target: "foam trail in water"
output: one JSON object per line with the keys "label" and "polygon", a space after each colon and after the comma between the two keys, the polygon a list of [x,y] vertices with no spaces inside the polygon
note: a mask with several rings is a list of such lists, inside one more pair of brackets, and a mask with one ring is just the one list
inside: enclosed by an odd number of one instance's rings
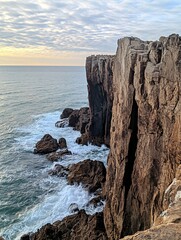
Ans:
{"label": "foam trail in water", "polygon": [[[71,203],[77,203],[79,208],[80,209],[85,208],[86,205],[93,196],[93,195],[88,194],[88,192],[83,189],[81,185],[77,186],[73,185],[74,186],[67,185],[66,180],[62,179],[60,184],[58,184],[55,194],[45,196],[39,204],[35,206],[31,209],[27,211],[22,213],[22,215],[16,216],[19,218],[19,222],[11,226],[5,231],[3,235],[7,240],[14,239],[18,240],[22,234],[30,232],[35,231],[39,228],[47,223],[52,223],[57,220],[61,220],[61,219],[70,214],[69,207]],[[92,214],[98,210],[102,210],[100,209],[90,208],[87,212]]]}
{"label": "foam trail in water", "polygon": [[[37,205],[27,206],[27,209],[17,215],[18,222],[11,225],[2,232],[0,234],[4,236],[6,240],[19,239],[22,234],[35,231],[39,228],[47,223],[52,223],[57,220],[59,220],[70,214],[68,209],[71,203],[77,203],[80,209],[84,208],[88,213],[92,214],[98,211],[102,211],[102,206],[97,208],[91,207],[86,207],[86,205],[93,196],[88,194],[81,186],[74,186],[67,185],[67,181],[65,179],[48,176],[47,172],[51,168],[53,168],[56,163],[50,163],[46,164],[46,157],[44,161],[40,163],[47,165],[41,169],[39,174],[34,175],[34,182],[32,186],[35,187],[37,182],[43,190],[43,194],[39,197],[41,198]],[[51,134],[54,138],[58,139],[61,137],[66,137],[68,148],[72,153],[73,155],[65,156],[58,162],[65,166],[89,158],[93,160],[101,160],[106,164],[108,152],[108,148],[104,146],[100,147],[91,145],[85,146],[81,146],[75,143],[76,138],[81,134],[77,131],[73,131],[73,129],[69,127],[63,128],[55,128],[55,122],[59,119],[60,113],[57,112],[40,115],[35,117],[32,124],[17,129],[17,135],[14,147],[16,151],[33,152],[34,145],[47,133]],[[30,172],[23,171],[23,175],[30,177]],[[32,155],[35,159],[37,162],[37,155]],[[34,164],[32,164],[32,173],[33,171]]]}

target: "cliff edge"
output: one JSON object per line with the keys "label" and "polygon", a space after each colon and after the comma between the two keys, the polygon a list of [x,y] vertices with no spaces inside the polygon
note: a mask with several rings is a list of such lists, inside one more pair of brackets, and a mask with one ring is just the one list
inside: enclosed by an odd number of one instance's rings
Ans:
{"label": "cliff edge", "polygon": [[109,239],[117,239],[136,232],[150,228],[161,213],[165,207],[163,202],[165,191],[175,177],[177,168],[181,162],[181,102],[180,98],[181,92],[181,37],[175,34],[167,38],[161,37],[159,41],[151,42],[146,42],[136,38],[124,38],[118,41],[118,46],[113,69],[113,104],[112,113],[110,149],[105,190],[106,198],[106,204],[104,212],[105,223],[107,234]]}

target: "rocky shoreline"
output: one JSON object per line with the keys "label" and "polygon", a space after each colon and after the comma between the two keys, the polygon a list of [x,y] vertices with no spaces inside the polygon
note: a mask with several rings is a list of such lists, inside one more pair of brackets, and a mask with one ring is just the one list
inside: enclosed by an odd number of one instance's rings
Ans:
{"label": "rocky shoreline", "polygon": [[[115,56],[105,56],[101,55],[88,57],[86,61],[86,70],[88,86],[89,107],[74,110],[69,108],[64,110],[60,120],[55,125],[59,127],[70,126],[81,132],[81,136],[75,141],[79,144],[94,144],[99,146],[103,144],[110,147],[107,169],[101,162],[88,159],[65,168],[58,163],[49,174],[65,177],[70,184],[81,183],[90,192],[98,192],[91,204],[100,204],[105,198],[105,206],[102,213],[97,213],[91,216],[86,214],[84,210],[78,209],[76,205],[72,205],[72,211],[76,213],[52,224],[45,225],[35,233],[22,236],[20,240],[57,240],[61,239],[70,240],[76,239],[89,240],[103,239],[116,240],[120,239],[131,240],[154,239],[163,240],[167,239],[176,240],[181,240],[181,97],[181,36],[173,34],[168,37],[161,37],[159,41],[143,41],[137,38],[131,37],[118,40],[118,48]],[[57,161],[64,154],[72,154],[67,148],[65,139],[57,140],[46,134],[36,145],[35,154],[48,154],[47,158],[51,161]]]}

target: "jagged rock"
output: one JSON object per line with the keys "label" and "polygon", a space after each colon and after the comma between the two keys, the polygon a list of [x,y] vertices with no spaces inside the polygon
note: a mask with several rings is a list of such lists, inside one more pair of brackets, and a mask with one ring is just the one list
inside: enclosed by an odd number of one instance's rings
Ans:
{"label": "jagged rock", "polygon": [[[175,34],[165,38],[161,38],[159,42],[144,42],[137,38],[124,38],[118,41],[118,47],[114,65],[113,73],[114,99],[112,111],[110,153],[108,159],[108,164],[105,189],[106,199],[106,204],[104,212],[105,225],[108,236],[107,238],[116,240],[129,234],[133,234],[138,231],[147,229],[151,227],[157,218],[164,209],[163,202],[165,191],[175,177],[176,170],[181,161],[181,102],[180,98],[181,88],[181,37]],[[177,235],[176,240],[180,233],[179,224],[171,224],[163,226],[159,226],[149,230],[143,238],[132,237],[129,239],[164,239],[160,237],[166,231],[168,234],[165,239],[174,239],[171,237]],[[148,235],[154,233],[157,228],[157,235]]]}
{"label": "jagged rock", "polygon": [[41,140],[36,143],[36,149],[34,149],[34,153],[43,154],[45,154],[57,151],[59,147],[56,139],[54,139],[51,135],[47,134],[41,139]]}
{"label": "jagged rock", "polygon": [[67,155],[71,155],[72,154],[71,151],[70,151],[67,149],[63,150],[61,150],[57,152],[53,152],[47,155],[46,157],[48,160],[53,162],[54,161],[58,161],[62,156]]}
{"label": "jagged rock", "polygon": [[66,119],[62,119],[56,122],[55,125],[57,127],[61,128],[68,127],[69,123],[69,121],[67,117]]}
{"label": "jagged rock", "polygon": [[88,93],[90,112],[90,122],[87,130],[89,138],[89,142],[98,145],[103,144],[103,143],[109,146],[110,138],[110,127],[112,114],[113,92],[113,74],[112,69],[114,60],[114,56],[101,55],[95,56],[94,55],[86,58],[86,71],[88,86]]}
{"label": "jagged rock", "polygon": [[51,175],[55,175],[59,177],[67,177],[69,169],[68,168],[63,166],[59,164],[56,164],[53,169],[48,172],[49,174],[49,175],[53,176]]}
{"label": "jagged rock", "polygon": [[74,111],[70,114],[69,119],[69,126],[73,127],[75,129],[73,130],[77,130],[79,131],[83,134],[85,132],[86,128],[89,123],[90,119],[90,114],[89,109],[88,107],[84,107],[78,110],[72,110]]}
{"label": "jagged rock", "polygon": [[69,169],[69,173],[67,179],[69,183],[70,184],[77,183],[81,183],[91,192],[93,192],[102,187],[102,186],[105,181],[106,171],[105,167],[103,163],[99,161],[95,161],[88,159],[75,164],[71,165]]}
{"label": "jagged rock", "polygon": [[60,149],[67,148],[67,143],[65,138],[60,138],[58,142],[58,143]]}
{"label": "jagged rock", "polygon": [[62,113],[60,117],[61,119],[65,118],[68,118],[70,115],[74,110],[71,108],[65,108]]}
{"label": "jagged rock", "polygon": [[65,218],[61,221],[58,221],[52,224],[48,224],[44,226],[31,236],[31,239],[34,240],[73,240],[77,239],[84,240],[107,240],[107,235],[106,237],[105,230],[103,220],[103,214],[101,213],[97,213],[91,216],[92,215],[87,215],[83,209],[76,214],[69,216]]}

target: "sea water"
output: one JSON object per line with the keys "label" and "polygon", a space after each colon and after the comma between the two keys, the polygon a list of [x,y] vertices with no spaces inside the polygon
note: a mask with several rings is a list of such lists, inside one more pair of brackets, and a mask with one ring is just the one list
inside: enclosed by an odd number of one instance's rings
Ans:
{"label": "sea water", "polygon": [[83,208],[91,215],[97,211],[101,211],[102,207],[95,208],[86,206],[89,201],[93,196],[88,193],[81,185],[68,185],[66,179],[48,175],[48,171],[53,168],[55,164],[48,161],[45,156],[32,154],[36,142],[42,138],[44,134],[49,133],[55,138],[65,137],[67,141],[68,149],[72,152],[72,156],[64,156],[59,163],[65,166],[89,158],[95,160],[101,160],[106,164],[108,150],[105,146],[99,147],[90,145],[86,146],[81,146],[75,143],[76,138],[81,134],[77,131],[73,131],[71,127],[61,128],[55,128],[55,122],[59,120],[62,110],[66,107],[79,108],[88,105],[87,94],[87,86],[84,67],[8,67],[2,66],[0,69],[0,236],[2,236],[7,240],[20,239],[20,236],[26,233],[35,231],[46,223],[52,223],[57,220],[61,219],[70,214],[69,207],[71,203],[77,203],[80,210]]}

